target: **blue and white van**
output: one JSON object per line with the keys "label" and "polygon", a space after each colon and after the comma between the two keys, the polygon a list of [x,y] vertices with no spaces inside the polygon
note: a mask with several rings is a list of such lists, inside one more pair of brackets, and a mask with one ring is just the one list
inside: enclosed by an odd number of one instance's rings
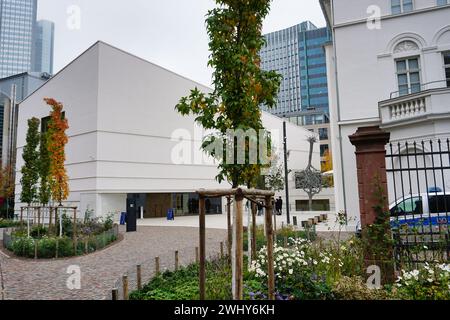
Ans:
{"label": "blue and white van", "polygon": [[450,227],[450,192],[443,193],[440,189],[436,189],[440,192],[430,192],[426,193],[409,195],[396,201],[396,202],[390,205],[391,223],[391,227],[394,229],[406,225],[412,228],[428,227],[428,231],[430,226],[434,229],[444,229]]}

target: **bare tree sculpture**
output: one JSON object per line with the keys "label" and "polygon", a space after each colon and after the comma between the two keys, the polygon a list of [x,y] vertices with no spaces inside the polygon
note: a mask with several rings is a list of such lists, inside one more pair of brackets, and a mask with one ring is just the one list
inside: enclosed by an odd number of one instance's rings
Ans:
{"label": "bare tree sculpture", "polygon": [[307,140],[310,145],[309,158],[308,165],[306,169],[295,174],[295,184],[297,189],[302,189],[307,193],[309,200],[309,210],[313,211],[312,205],[313,197],[318,194],[322,191],[322,179],[323,179],[321,171],[315,168],[312,164],[312,160],[314,144],[318,142],[317,138],[314,136],[310,136]]}

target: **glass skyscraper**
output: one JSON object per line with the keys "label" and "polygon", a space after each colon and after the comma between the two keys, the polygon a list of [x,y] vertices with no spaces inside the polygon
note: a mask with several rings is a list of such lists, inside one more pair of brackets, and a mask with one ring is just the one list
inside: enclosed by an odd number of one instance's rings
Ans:
{"label": "glass skyscraper", "polygon": [[0,0],[0,78],[6,77],[24,72],[30,71],[32,67],[33,35],[36,20],[37,10],[37,0]]}
{"label": "glass skyscraper", "polygon": [[329,119],[329,107],[326,60],[324,45],[331,40],[330,31],[326,28],[317,28],[312,22],[307,21],[292,27],[265,35],[266,44],[260,53],[261,57],[261,69],[271,71],[277,71],[283,78],[278,97],[277,105],[270,109],[262,105],[262,109],[280,117],[284,117],[291,122],[318,134],[320,139],[320,151],[322,158],[322,165],[325,165],[326,155],[330,149],[331,140],[329,134],[330,130]]}
{"label": "glass skyscraper", "polygon": [[44,20],[39,20],[36,24],[34,40],[32,62],[32,72],[44,72],[49,74],[53,74],[53,63],[54,41],[54,23],[50,21]]}
{"label": "glass skyscraper", "polygon": [[276,115],[289,117],[294,116],[299,117],[302,125],[314,124],[318,122],[325,122],[329,111],[325,52],[323,47],[325,43],[331,41],[328,28],[319,28],[307,21],[292,27],[265,35],[266,45],[261,51],[261,68],[265,70],[274,70],[281,74],[283,78],[276,107],[269,110],[263,106],[264,110]]}

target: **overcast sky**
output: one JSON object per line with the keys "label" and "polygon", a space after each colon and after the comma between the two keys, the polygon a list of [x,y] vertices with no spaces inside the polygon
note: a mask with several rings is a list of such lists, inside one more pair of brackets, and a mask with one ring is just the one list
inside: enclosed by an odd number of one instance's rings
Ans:
{"label": "overcast sky", "polygon": [[[58,71],[99,39],[201,83],[208,85],[211,83],[211,70],[206,67],[208,56],[208,41],[204,22],[207,11],[215,6],[213,0],[56,0],[38,0],[38,18],[52,20],[56,23],[54,69]],[[270,32],[289,27],[305,20],[309,20],[319,27],[325,26],[325,21],[322,14],[318,0],[273,0],[271,12],[264,24],[264,33]],[[76,8],[80,8],[80,28],[77,30],[76,13]],[[75,5],[75,11],[69,9]]]}

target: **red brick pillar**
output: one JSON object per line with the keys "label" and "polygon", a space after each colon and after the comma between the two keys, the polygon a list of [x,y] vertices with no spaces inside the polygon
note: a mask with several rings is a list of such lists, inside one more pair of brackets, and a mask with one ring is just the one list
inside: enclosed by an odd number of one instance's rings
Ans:
{"label": "red brick pillar", "polygon": [[[392,248],[391,244],[384,242],[384,235],[390,236],[390,230],[389,223],[377,230],[382,230],[379,232],[373,233],[374,228],[368,228],[373,225],[378,214],[374,208],[381,205],[386,213],[389,207],[387,192],[386,153],[385,148],[390,139],[390,134],[381,130],[378,126],[358,128],[357,132],[349,137],[351,142],[356,148],[357,173],[361,224],[363,239],[365,244],[364,248],[365,263],[366,267],[373,266],[379,266],[381,273],[381,283],[385,284],[394,282],[394,265]],[[384,203],[380,204],[379,188],[381,187],[383,193]]]}
{"label": "red brick pillar", "polygon": [[[366,127],[358,128],[357,132],[349,137],[351,142],[356,148],[357,176],[358,180],[359,200],[360,205],[361,225],[362,229],[366,226],[374,223],[376,216],[374,206],[378,204],[379,200],[374,197],[375,189],[374,183],[379,177],[383,188],[387,193],[386,156],[386,151],[385,147],[390,139],[390,134],[381,130],[377,125],[373,127]],[[385,206],[388,207],[387,196]]]}

